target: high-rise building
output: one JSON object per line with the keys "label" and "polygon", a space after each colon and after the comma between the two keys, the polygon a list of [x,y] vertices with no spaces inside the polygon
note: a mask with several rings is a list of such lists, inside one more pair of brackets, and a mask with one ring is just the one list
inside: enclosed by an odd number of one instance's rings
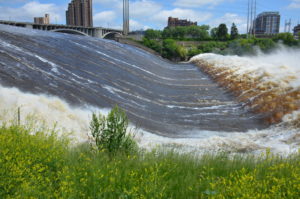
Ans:
{"label": "high-rise building", "polygon": [[50,15],[49,14],[45,14],[45,17],[34,17],[34,23],[37,24],[50,24]]}
{"label": "high-rise building", "polygon": [[123,33],[124,35],[128,35],[129,31],[130,31],[129,28],[129,0],[123,0]]}
{"label": "high-rise building", "polygon": [[270,35],[277,34],[279,33],[280,25],[280,16],[279,12],[264,12],[260,14],[259,14],[255,20],[254,23],[254,31],[256,35]]}
{"label": "high-rise building", "polygon": [[294,36],[299,39],[300,39],[299,37],[300,29],[300,24],[298,24],[298,25],[294,27]]}
{"label": "high-rise building", "polygon": [[92,5],[92,0],[72,0],[72,2],[68,4],[68,9],[66,12],[66,21],[67,25],[78,26],[88,27],[92,27],[93,25]]}

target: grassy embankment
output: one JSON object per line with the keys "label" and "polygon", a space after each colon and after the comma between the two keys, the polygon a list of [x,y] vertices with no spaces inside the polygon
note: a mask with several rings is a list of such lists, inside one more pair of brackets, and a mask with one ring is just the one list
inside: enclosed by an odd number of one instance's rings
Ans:
{"label": "grassy embankment", "polygon": [[300,155],[296,154],[284,158],[267,153],[257,157],[250,155],[238,155],[231,157],[227,154],[219,154],[215,155],[209,154],[198,157],[191,155],[181,155],[171,152],[165,152],[158,150],[151,152],[134,152],[127,154],[120,152],[113,155],[88,144],[72,147],[67,139],[57,137],[53,131],[39,132],[35,128],[16,125],[0,127],[0,198],[114,198],[245,198],[300,198]]}

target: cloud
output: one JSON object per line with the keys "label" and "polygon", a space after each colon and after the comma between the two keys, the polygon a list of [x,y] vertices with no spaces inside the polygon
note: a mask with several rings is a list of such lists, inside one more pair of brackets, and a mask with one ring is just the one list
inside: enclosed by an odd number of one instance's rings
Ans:
{"label": "cloud", "polygon": [[161,4],[157,3],[153,1],[146,0],[143,0],[139,1],[131,2],[130,7],[130,15],[134,18],[147,18],[150,16],[152,16],[159,12],[162,8]]}
{"label": "cloud", "polygon": [[237,26],[240,34],[241,33],[246,33],[247,27],[247,22],[246,18],[238,15],[239,14],[231,13],[225,13],[222,17],[215,19],[209,22],[211,28],[219,26],[221,23],[225,23],[227,25],[229,32],[232,24],[233,23],[235,23]]}
{"label": "cloud", "polygon": [[225,0],[176,0],[174,4],[175,6],[184,7],[188,7],[192,8],[201,7],[205,5],[215,6],[219,4]]}
{"label": "cloud", "polygon": [[25,4],[21,7],[16,8],[6,7],[0,7],[1,12],[0,13],[0,18],[4,20],[24,21],[29,22],[33,22],[33,18],[36,17],[41,17],[45,15],[46,13],[50,14],[50,19],[52,24],[56,20],[61,23],[63,22],[65,18],[64,13],[65,11],[63,7],[60,7],[54,4],[42,4],[38,2],[34,1],[32,1]]}
{"label": "cloud", "polygon": [[177,17],[183,19],[187,19],[192,21],[196,21],[199,23],[203,22],[211,18],[212,16],[212,14],[208,12],[201,12],[195,11],[191,9],[187,9],[175,8],[176,9],[168,10],[162,10],[154,16],[153,16],[152,20],[160,24],[160,25],[164,25],[164,28],[167,24],[167,21],[168,17],[172,16],[173,17]]}
{"label": "cloud", "polygon": [[289,4],[288,8],[293,9],[299,9],[300,7],[300,0],[291,0],[293,1]]}
{"label": "cloud", "polygon": [[105,11],[97,13],[93,16],[94,23],[94,26],[98,26],[105,27],[115,26],[114,22],[117,17],[117,14],[113,11]]}
{"label": "cloud", "polygon": [[146,26],[142,24],[137,21],[133,20],[130,20],[130,30],[145,30],[151,28],[148,26]]}
{"label": "cloud", "polygon": [[0,0],[0,3],[22,3],[30,1],[31,0],[10,0],[9,2],[6,0]]}

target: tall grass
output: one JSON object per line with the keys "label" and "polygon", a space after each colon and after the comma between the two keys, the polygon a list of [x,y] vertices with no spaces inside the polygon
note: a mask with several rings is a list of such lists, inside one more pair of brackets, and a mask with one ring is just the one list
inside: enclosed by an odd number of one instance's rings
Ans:
{"label": "tall grass", "polygon": [[258,157],[253,155],[208,154],[198,157],[191,154],[187,155],[181,155],[171,151],[155,150],[151,152],[143,152],[127,155],[122,153],[111,156],[108,152],[96,150],[88,144],[83,144],[72,148],[66,139],[59,138],[52,132],[38,132],[33,134],[31,130],[21,126],[2,126],[0,130],[0,198],[125,198],[176,198],[180,199],[193,198],[300,198],[300,154],[295,154],[284,158],[267,152]]}

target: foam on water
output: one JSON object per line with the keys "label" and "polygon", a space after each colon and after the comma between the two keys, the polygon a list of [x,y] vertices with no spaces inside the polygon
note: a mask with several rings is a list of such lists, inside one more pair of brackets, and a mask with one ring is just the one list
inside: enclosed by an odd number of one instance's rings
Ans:
{"label": "foam on water", "polygon": [[[141,147],[147,149],[151,149],[160,146],[173,148],[174,147],[181,151],[188,152],[195,152],[200,153],[206,151],[215,152],[219,151],[238,152],[258,152],[263,151],[268,148],[275,152],[286,154],[294,152],[299,149],[300,137],[299,131],[295,129],[289,129],[277,126],[262,131],[252,130],[246,133],[232,133],[195,130],[187,132],[181,132],[188,138],[169,138],[153,134],[142,129],[138,129],[134,131],[136,139]],[[15,88],[7,88],[0,86],[0,119],[1,123],[10,121],[16,119],[16,112],[17,107],[21,107],[21,123],[24,123],[25,118],[32,115],[39,121],[45,122],[48,127],[56,126],[59,131],[67,133],[72,132],[69,136],[73,139],[75,143],[88,141],[90,139],[89,128],[89,123],[92,112],[99,112],[107,116],[109,109],[98,109],[94,107],[73,107],[59,98],[50,96],[25,93]]]}
{"label": "foam on water", "polygon": [[[290,49],[282,48],[270,54],[261,54],[257,56],[246,57],[230,56],[226,56],[211,54],[203,54],[196,56],[191,59],[191,62],[198,64],[203,70],[209,74],[222,86],[226,88],[237,96],[240,101],[245,103],[254,112],[266,115],[266,119],[270,124],[278,123],[283,121],[288,122],[288,118],[292,118],[294,123],[296,119],[300,125],[300,117],[295,117],[299,110],[300,108],[300,56],[300,49]],[[291,114],[295,116],[293,117],[287,117]]]}

